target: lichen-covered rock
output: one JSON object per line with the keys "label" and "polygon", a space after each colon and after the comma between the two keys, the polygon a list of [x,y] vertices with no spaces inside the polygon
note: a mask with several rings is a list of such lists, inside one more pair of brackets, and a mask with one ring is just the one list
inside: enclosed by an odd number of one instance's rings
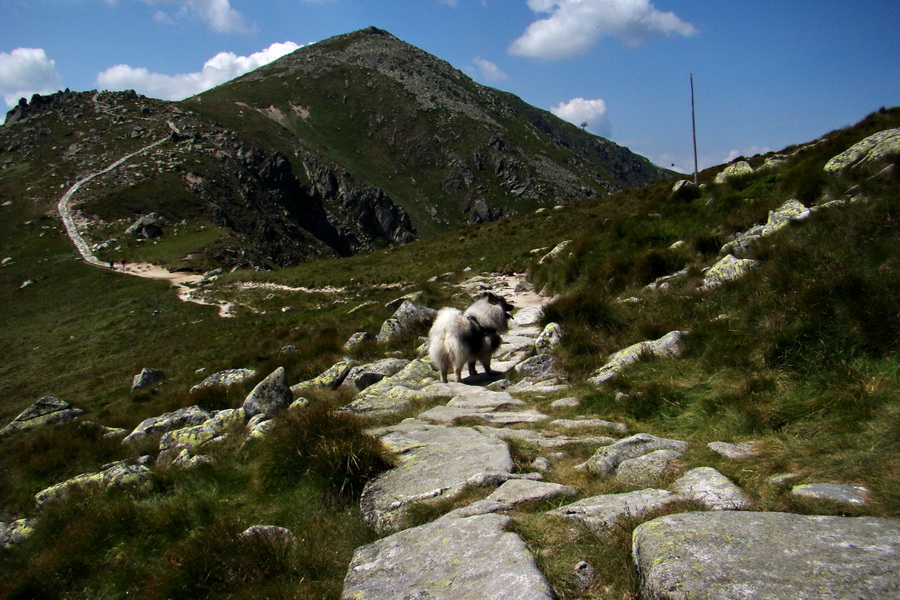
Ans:
{"label": "lichen-covered rock", "polygon": [[713,290],[730,281],[741,278],[751,270],[757,267],[760,263],[759,261],[750,259],[738,259],[731,254],[727,254],[714,265],[705,272],[703,282],[699,289],[703,291]]}
{"label": "lichen-covered rock", "polygon": [[751,508],[751,503],[742,490],[730,480],[715,469],[708,467],[700,467],[691,470],[672,484],[671,489],[684,499],[698,502],[710,510],[747,510]]}
{"label": "lichen-covered rock", "polygon": [[136,374],[133,378],[132,383],[132,392],[140,390],[165,380],[165,373],[161,370],[149,368],[143,368],[140,373]]}
{"label": "lichen-covered rock", "polygon": [[344,406],[343,410],[374,416],[399,413],[405,410],[414,402],[425,397],[424,393],[420,391],[426,384],[432,381],[436,372],[428,361],[421,359],[416,359],[407,364],[402,370],[391,376],[387,377],[363,390],[354,401]]}
{"label": "lichen-covered rock", "polygon": [[70,422],[84,412],[80,409],[74,408],[69,404],[52,396],[44,396],[37,400],[0,431],[0,439],[6,436],[17,432],[30,430],[52,424]]}
{"label": "lichen-covered rock", "polygon": [[262,539],[271,542],[291,543],[294,538],[293,532],[286,528],[278,526],[266,525],[254,525],[241,532],[238,537],[242,539]]}
{"label": "lichen-covered rock", "polygon": [[894,155],[900,153],[900,128],[885,130],[869,136],[852,146],[847,150],[834,157],[827,162],[824,168],[825,172],[835,173],[848,168],[878,162],[882,162]]}
{"label": "lichen-covered rock", "polygon": [[292,393],[299,394],[305,389],[313,387],[336,389],[343,383],[346,377],[353,367],[356,362],[350,359],[345,359],[336,363],[314,378],[291,386]]}
{"label": "lichen-covered rock", "polygon": [[557,244],[551,251],[547,253],[539,259],[538,264],[543,264],[560,256],[567,246],[568,247],[572,242],[572,240],[566,240]]}
{"label": "lichen-covered rock", "polygon": [[572,429],[588,429],[597,428],[607,430],[619,435],[624,435],[627,431],[627,426],[624,424],[601,419],[596,419],[582,418],[580,419],[557,419],[551,422],[550,425],[557,428],[569,430]]}
{"label": "lichen-covered rock", "polygon": [[633,487],[650,487],[658,485],[660,479],[668,470],[673,463],[681,457],[681,453],[671,450],[657,450],[644,455],[622,461],[617,468],[614,476],[617,481]]}
{"label": "lichen-covered rock", "polygon": [[720,251],[721,254],[740,254],[746,251],[753,243],[762,238],[773,234],[782,229],[792,222],[805,219],[811,214],[811,210],[797,200],[793,199],[786,202],[776,210],[770,211],[766,223],[752,228],[737,235],[734,239],[723,245]]}
{"label": "lichen-covered rock", "polygon": [[623,461],[645,455],[657,450],[670,450],[682,455],[686,451],[688,443],[684,441],[658,437],[645,433],[639,433],[599,449],[590,459],[578,466],[579,469],[583,469],[606,476],[612,476]]}
{"label": "lichen-covered rock", "polygon": [[191,392],[195,392],[210,387],[228,387],[239,384],[256,377],[256,371],[251,369],[232,369],[221,371],[209,376],[202,381],[191,388]]}
{"label": "lichen-covered rock", "polygon": [[380,381],[386,377],[396,374],[411,362],[407,359],[393,358],[387,358],[366,364],[355,366],[348,372],[341,385],[342,389],[346,389],[354,393],[357,393]]}
{"label": "lichen-covered rock", "polygon": [[737,161],[730,164],[723,170],[716,175],[715,180],[715,184],[721,184],[731,178],[752,174],[753,170],[750,164],[746,161]]}
{"label": "lichen-covered rock", "polygon": [[736,511],[687,513],[664,516],[640,525],[633,533],[633,555],[641,584],[641,597],[662,600],[745,600],[749,598],[764,598],[768,600],[836,600],[840,599],[879,600],[896,596],[900,586],[900,521],[891,519],[834,517]]}
{"label": "lichen-covered rock", "polygon": [[292,391],[288,385],[285,371],[283,367],[278,367],[274,372],[257,384],[244,401],[243,408],[247,418],[252,417],[257,414],[264,413],[271,416],[290,405],[294,399]]}
{"label": "lichen-covered rock", "polygon": [[188,407],[169,412],[159,416],[146,419],[139,424],[131,433],[122,440],[122,445],[130,445],[156,435],[160,435],[173,430],[196,425],[206,422],[212,415],[197,405]]}
{"label": "lichen-covered rock", "polygon": [[45,489],[37,493],[34,498],[38,508],[40,508],[63,499],[71,492],[76,489],[95,489],[99,491],[128,486],[138,486],[146,482],[150,475],[150,469],[143,465],[118,462],[99,472],[82,474]]}
{"label": "lichen-covered rock", "polygon": [[406,513],[413,504],[454,497],[473,479],[483,479],[486,474],[501,473],[509,474],[514,466],[506,444],[498,439],[484,435],[470,428],[436,426],[418,423],[401,424],[393,427],[381,439],[386,448],[399,454],[396,467],[380,475],[365,486],[360,503],[363,517],[367,524],[380,533],[394,532],[403,528]]}
{"label": "lichen-covered rock", "polygon": [[351,336],[343,346],[344,350],[350,351],[368,341],[369,340],[373,339],[373,336],[367,332],[357,332],[351,335]]}
{"label": "lichen-covered rock", "polygon": [[34,531],[33,520],[22,518],[8,524],[0,523],[0,548],[7,549],[14,545],[23,541],[32,535]]}
{"label": "lichen-covered rock", "polygon": [[597,385],[605,382],[615,377],[630,365],[645,357],[670,358],[680,356],[682,352],[681,340],[688,332],[675,330],[656,340],[645,341],[634,344],[619,351],[610,356],[604,365],[589,377],[588,382]]}
{"label": "lichen-covered rock", "polygon": [[868,503],[870,496],[869,490],[865,487],[860,485],[846,484],[830,484],[814,483],[800,485],[792,487],[792,493],[795,497],[821,500],[825,500],[838,503],[861,506]]}
{"label": "lichen-covered rock", "polygon": [[242,427],[246,419],[246,415],[244,409],[227,409],[218,412],[202,424],[170,431],[163,434],[160,440],[160,451],[174,449],[186,449],[194,451],[223,435],[237,430]]}
{"label": "lichen-covered rock", "polygon": [[433,321],[437,313],[434,309],[419,306],[408,300],[404,301],[392,316],[384,322],[376,338],[378,342],[383,344],[397,339],[414,327],[425,326]]}
{"label": "lichen-covered rock", "polygon": [[640,517],[648,513],[662,508],[669,504],[678,501],[678,496],[668,491],[657,489],[645,489],[626,493],[600,495],[581,500],[550,511],[547,514],[563,517],[583,525],[600,538],[605,537],[620,519],[628,517]]}
{"label": "lichen-covered rock", "polygon": [[503,515],[489,514],[462,518],[443,518],[428,524],[405,530],[359,548],[355,552],[345,578],[341,600],[389,600],[418,598],[432,600],[552,600],[555,596],[518,534],[506,531],[511,519]]}
{"label": "lichen-covered rock", "polygon": [[557,360],[554,356],[547,354],[539,354],[529,358],[515,366],[515,371],[525,377],[529,377],[535,380],[543,380],[555,376],[557,372]]}

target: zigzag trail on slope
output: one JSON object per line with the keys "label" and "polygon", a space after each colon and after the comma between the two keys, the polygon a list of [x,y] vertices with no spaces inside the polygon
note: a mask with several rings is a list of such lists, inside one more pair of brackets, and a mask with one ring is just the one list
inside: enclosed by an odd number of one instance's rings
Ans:
{"label": "zigzag trail on slope", "polygon": [[[134,263],[117,269],[98,259],[80,233],[69,207],[73,197],[83,186],[96,178],[114,170],[138,155],[145,153],[168,141],[170,137],[164,137],[127,155],[104,168],[89,174],[76,181],[59,200],[57,208],[68,235],[85,262],[93,266],[125,274],[151,279],[168,281],[178,289],[178,296],[181,300],[202,305],[219,306],[219,316],[230,317],[233,304],[226,302],[208,302],[196,296],[194,291],[187,285],[199,281],[202,276],[197,274],[180,272],[171,272],[162,267],[148,263]],[[177,127],[170,120],[167,125],[177,134]]]}

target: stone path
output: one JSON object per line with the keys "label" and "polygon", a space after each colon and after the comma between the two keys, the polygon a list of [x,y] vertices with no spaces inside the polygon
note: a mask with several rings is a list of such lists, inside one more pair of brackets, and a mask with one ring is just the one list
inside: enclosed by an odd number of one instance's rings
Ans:
{"label": "stone path", "polygon": [[[837,517],[836,538],[819,544],[829,527],[795,522],[803,557],[790,561],[793,539],[768,547],[784,525],[778,518],[752,512],[753,502],[739,486],[711,467],[692,468],[665,489],[658,487],[680,463],[689,443],[641,433],[629,435],[626,426],[590,416],[558,420],[533,407],[535,391],[559,392],[568,388],[550,372],[511,387],[504,377],[532,359],[539,334],[540,307],[548,301],[514,278],[474,278],[462,285],[467,292],[494,291],[519,306],[494,363],[500,374],[465,377],[462,382],[438,383],[433,369],[423,361],[413,361],[399,374],[387,377],[360,393],[345,409],[380,416],[406,411],[418,400],[451,398],[395,424],[370,430],[398,455],[398,466],[370,482],[363,493],[361,509],[367,524],[386,537],[357,549],[345,579],[342,599],[381,598],[555,598],[521,537],[508,530],[512,519],[506,514],[522,503],[555,498],[561,506],[547,513],[585,526],[602,541],[621,519],[646,516],[679,501],[709,512],[685,513],[719,532],[747,528],[758,533],[737,554],[722,561],[713,556],[702,568],[738,582],[723,585],[699,575],[694,562],[675,565],[677,576],[661,568],[658,553],[671,551],[655,534],[671,516],[644,523],[635,539],[635,556],[648,598],[745,598],[742,591],[770,583],[774,598],[815,597],[812,591],[830,586],[859,593],[865,576],[854,577],[851,584],[839,585],[849,571],[840,566],[843,544],[858,544],[873,531],[877,549],[858,551],[848,558],[856,573],[867,568],[877,575],[873,590],[898,589],[896,521],[874,522],[867,528]],[[630,492],[578,498],[579,490],[544,480],[546,473],[552,475],[552,464],[543,457],[534,462],[535,472],[516,472],[506,443],[510,440],[561,453],[572,443],[595,445],[597,453],[579,467],[598,478],[612,477],[634,489]],[[470,486],[497,488],[488,497],[467,504],[425,525],[414,526],[406,519],[413,507],[457,497]],[[781,557],[782,571],[796,574],[784,581],[766,582],[766,571],[744,568],[756,552]],[[716,551],[707,536],[677,538],[680,556],[707,555]],[[712,443],[708,452],[738,460],[752,460],[753,444],[739,445]],[[820,548],[835,567],[810,566],[809,558]],[[666,595],[674,582],[692,593]],[[557,407],[577,406],[578,398],[565,398]],[[728,571],[729,559],[746,570],[735,573]],[[722,595],[704,595],[707,588],[722,591]],[[821,575],[823,580],[810,585],[809,581]],[[853,597],[878,598],[877,593]],[[785,518],[809,519],[789,514]]]}

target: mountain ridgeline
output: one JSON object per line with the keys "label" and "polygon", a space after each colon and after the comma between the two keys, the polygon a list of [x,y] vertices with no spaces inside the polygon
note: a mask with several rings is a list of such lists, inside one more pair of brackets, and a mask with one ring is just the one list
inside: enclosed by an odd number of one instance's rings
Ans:
{"label": "mountain ridgeline", "polygon": [[31,180],[29,193],[50,203],[58,200],[58,191],[165,136],[168,140],[80,190],[73,199],[94,244],[122,248],[121,226],[149,213],[158,213],[166,224],[156,245],[171,249],[154,257],[172,268],[203,270],[217,266],[271,268],[324,258],[351,255],[549,206],[568,204],[661,180],[673,174],[624,148],[584,131],[509,94],[479,85],[451,65],[378,29],[370,28],[315,43],[221,86],[179,103],[154,100],[129,92],[64,92],[20,102],[9,114],[0,135],[4,166],[47,165],[38,184]]}

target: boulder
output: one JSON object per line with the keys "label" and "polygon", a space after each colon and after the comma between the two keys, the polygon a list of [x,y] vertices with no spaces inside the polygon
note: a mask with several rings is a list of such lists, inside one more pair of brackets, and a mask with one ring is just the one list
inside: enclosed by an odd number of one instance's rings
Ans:
{"label": "boulder", "polygon": [[221,371],[209,376],[199,383],[191,388],[191,392],[196,392],[205,388],[219,386],[224,387],[228,387],[242,383],[247,380],[256,377],[256,371],[251,369],[232,369]]}
{"label": "boulder", "polygon": [[406,366],[410,361],[406,359],[394,358],[388,358],[366,364],[353,367],[349,370],[340,387],[355,393],[359,392],[380,381],[386,377],[396,374]]}
{"label": "boulder", "polygon": [[85,490],[92,489],[99,491],[105,491],[109,489],[130,486],[138,486],[144,484],[150,476],[151,470],[142,464],[127,464],[123,461],[111,465],[99,472],[82,474],[45,489],[37,493],[34,498],[39,509],[65,498],[68,494],[77,489]]}
{"label": "boulder", "polygon": [[747,510],[751,508],[751,503],[742,490],[721,473],[711,467],[700,467],[691,470],[672,484],[671,489],[680,495],[683,499],[695,501],[700,503],[709,510]]}
{"label": "boulder", "polygon": [[140,218],[131,225],[125,232],[138,238],[149,239],[156,238],[162,236],[163,232],[163,228],[165,221],[158,213],[154,212]]}
{"label": "boulder", "polygon": [[795,486],[792,489],[792,494],[799,498],[804,498],[820,500],[825,500],[842,504],[856,505],[860,506],[868,503],[870,496],[869,490],[864,486],[849,484],[830,484],[815,483]]}
{"label": "boulder", "polygon": [[387,377],[363,390],[354,401],[346,405],[341,409],[372,416],[376,416],[399,413],[405,410],[414,402],[426,396],[420,391],[425,385],[433,380],[435,372],[430,363],[418,358],[408,363],[402,370],[391,376]]}
{"label": "boulder", "polygon": [[569,246],[572,242],[572,240],[566,240],[559,243],[549,252],[544,255],[539,259],[538,264],[543,264],[552,260],[560,256],[567,246]]}
{"label": "boulder", "polygon": [[337,389],[343,382],[355,363],[352,359],[345,359],[336,363],[314,378],[294,385],[290,389],[294,394],[298,394],[304,389],[314,387]]}
{"label": "boulder", "polygon": [[543,308],[539,306],[533,306],[520,308],[513,317],[512,322],[513,326],[518,327],[525,327],[538,324],[543,315]]}
{"label": "boulder", "polygon": [[539,354],[529,358],[515,366],[515,371],[524,377],[529,377],[535,380],[543,380],[555,376],[557,371],[557,360],[554,356],[547,354]]}
{"label": "boulder", "polygon": [[264,525],[254,525],[241,532],[238,536],[241,539],[253,540],[254,539],[261,539],[270,542],[276,542],[289,543],[293,541],[294,537],[293,533],[288,529],[280,526]]}
{"label": "boulder", "polygon": [[243,403],[244,412],[248,418],[261,413],[271,416],[290,405],[294,399],[292,391],[288,385],[285,371],[283,367],[279,367],[254,387]]}
{"label": "boulder", "polygon": [[561,344],[562,338],[562,328],[557,322],[547,324],[538,337],[534,344],[535,351],[539,354],[550,352]]}
{"label": "boulder", "polygon": [[360,505],[364,521],[379,533],[391,533],[403,528],[406,513],[413,504],[455,497],[471,482],[483,480],[487,474],[508,474],[512,472],[513,462],[506,444],[498,439],[482,434],[468,427],[448,427],[428,425],[417,422],[390,427],[381,439],[386,448],[398,454],[398,462],[396,467],[378,476],[367,484],[362,494]]}
{"label": "boulder", "polygon": [[753,443],[747,442],[736,444],[718,441],[712,442],[707,445],[708,450],[726,458],[737,460],[749,458],[755,454]]}
{"label": "boulder", "polygon": [[606,537],[621,518],[641,517],[649,512],[658,510],[678,500],[678,496],[668,491],[657,489],[646,489],[626,493],[597,495],[550,511],[546,514],[563,517],[586,527],[599,538]]}
{"label": "boulder", "polygon": [[639,433],[601,448],[589,459],[576,468],[583,469],[606,476],[612,476],[623,461],[645,455],[657,450],[670,450],[676,452],[680,457],[687,450],[688,442],[658,437],[645,433]]}
{"label": "boulder", "polygon": [[896,596],[900,585],[900,521],[875,518],[854,518],[754,512],[706,512],[669,515],[642,524],[633,532],[633,555],[641,584],[641,597],[663,600],[744,600],[750,598],[777,600],[883,599]]}
{"label": "boulder", "polygon": [[730,164],[723,170],[716,175],[715,180],[715,184],[721,184],[728,180],[728,179],[752,174],[753,170],[749,163],[746,161],[737,161]]}
{"label": "boulder", "polygon": [[201,424],[210,418],[212,414],[195,405],[166,413],[162,415],[145,419],[127,436],[122,441],[122,445],[130,445],[156,435],[160,435],[173,430]]}
{"label": "boulder", "polygon": [[243,425],[246,419],[246,415],[244,409],[227,409],[218,412],[213,416],[201,424],[169,431],[162,435],[159,446],[161,451],[176,449],[187,449],[193,452],[201,447],[227,433],[235,431]]}
{"label": "boulder", "polygon": [[408,300],[404,301],[392,316],[384,322],[376,338],[379,343],[384,344],[395,340],[416,327],[424,327],[433,321],[437,313],[434,309],[419,306]]}
{"label": "boulder", "polygon": [[882,131],[867,137],[850,148],[829,160],[824,167],[825,172],[836,173],[848,168],[860,166],[867,164],[886,161],[890,157],[900,153],[900,128]]}
{"label": "boulder", "polygon": [[566,397],[553,401],[550,405],[551,408],[558,409],[571,408],[578,407],[581,401],[576,397]]}
{"label": "boulder", "polygon": [[33,532],[33,520],[22,518],[8,524],[0,523],[0,548],[4,549],[8,549],[12,546],[28,538]]}
{"label": "boulder", "polygon": [[344,343],[343,350],[350,351],[368,341],[374,338],[373,336],[367,332],[356,332],[350,336],[345,344]]}
{"label": "boulder", "polygon": [[617,468],[614,476],[616,480],[626,485],[644,488],[658,485],[660,479],[669,469],[672,464],[682,456],[679,452],[671,450],[657,450],[635,458],[623,460]]}
{"label": "boulder", "polygon": [[22,412],[12,421],[0,431],[0,439],[13,433],[30,430],[52,424],[70,422],[84,412],[80,409],[71,407],[71,405],[52,396],[44,396],[37,400]]}
{"label": "boulder", "polygon": [[137,374],[133,377],[132,388],[132,392],[140,390],[165,380],[165,374],[162,370],[147,368],[143,368],[139,374]]}
{"label": "boulder", "polygon": [[591,374],[587,382],[598,385],[614,378],[630,365],[645,357],[668,358],[680,356],[682,352],[681,340],[689,332],[676,330],[668,333],[659,339],[641,342],[629,346],[611,355],[603,366]]}
{"label": "boulder", "polygon": [[355,552],[344,581],[341,600],[387,600],[419,598],[433,600],[550,600],[555,597],[523,541],[517,534],[507,531],[511,518],[502,515],[489,514],[463,518],[443,518],[428,524],[405,530],[359,548]]}
{"label": "boulder", "polygon": [[782,229],[792,222],[805,219],[811,214],[811,210],[797,200],[787,200],[780,208],[769,212],[767,222],[736,235],[734,239],[723,245],[720,251],[721,254],[740,254],[746,251],[753,243],[762,238],[773,234]]}
{"label": "boulder", "polygon": [[549,424],[554,427],[567,430],[572,429],[598,428],[610,431],[616,434],[623,435],[627,432],[627,427],[625,424],[599,419],[582,418],[578,419],[556,419]]}
{"label": "boulder", "polygon": [[760,264],[760,261],[749,259],[738,259],[731,254],[727,254],[714,265],[705,272],[703,282],[699,289],[702,291],[707,291],[715,289],[728,282],[742,277]]}

